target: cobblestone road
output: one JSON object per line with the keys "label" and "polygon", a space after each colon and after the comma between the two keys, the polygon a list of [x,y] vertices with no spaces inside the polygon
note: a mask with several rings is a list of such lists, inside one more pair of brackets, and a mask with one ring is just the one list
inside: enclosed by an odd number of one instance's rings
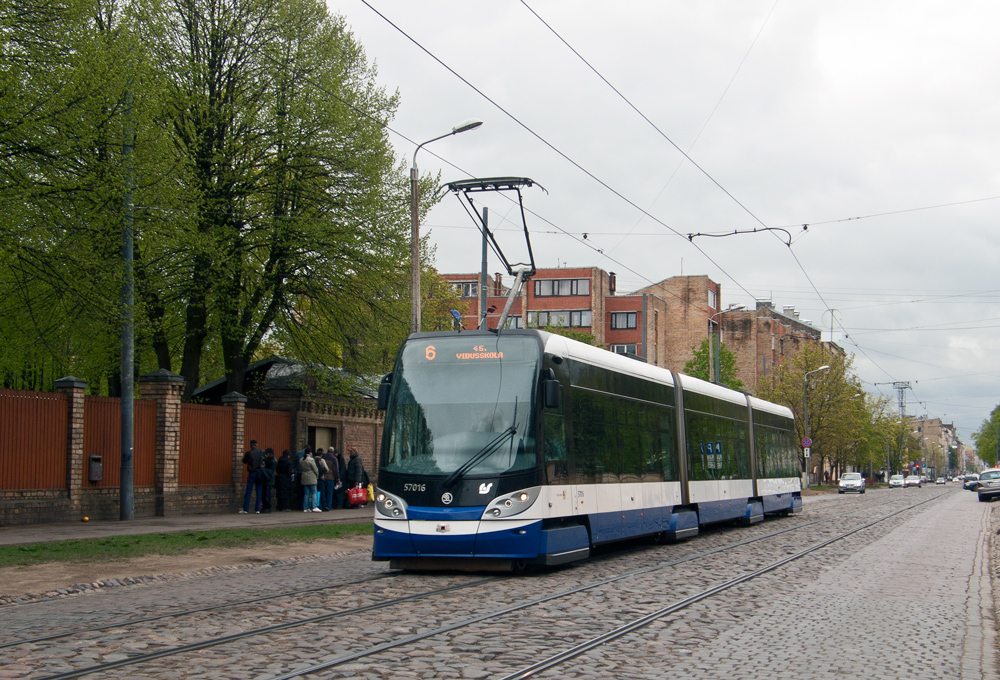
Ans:
{"label": "cobblestone road", "polygon": [[[1000,504],[977,503],[976,495],[956,488],[927,488],[808,498],[803,514],[746,528],[715,531],[675,546],[629,546],[574,567],[533,576],[495,581],[472,575],[411,575],[149,623],[128,623],[106,631],[0,649],[0,678],[36,678],[237,632],[329,614],[325,622],[297,626],[163,660],[101,673],[102,678],[271,678],[367,648],[630,571],[689,556],[697,559],[547,602],[309,675],[318,678],[498,678],[586,639],[837,534],[849,525],[882,517],[921,498],[932,501],[818,551],[539,674],[543,678],[827,679],[843,677],[997,679],[994,591],[989,576],[997,574],[996,533],[1000,525]],[[24,638],[301,588],[386,574],[387,566],[357,554],[228,572],[165,583],[110,588],[80,596],[0,608],[9,637]],[[337,610],[458,584],[472,587],[355,616]],[[763,539],[721,555],[697,557],[706,551],[757,536]],[[801,529],[771,537],[776,530],[797,527]]]}

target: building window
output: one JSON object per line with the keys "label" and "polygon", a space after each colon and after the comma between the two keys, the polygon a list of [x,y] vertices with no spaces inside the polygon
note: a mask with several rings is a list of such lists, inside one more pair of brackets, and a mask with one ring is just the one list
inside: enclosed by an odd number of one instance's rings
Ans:
{"label": "building window", "polygon": [[464,283],[456,283],[454,284],[456,292],[461,298],[474,298],[478,297],[478,283],[474,282],[466,282]]}
{"label": "building window", "polygon": [[610,351],[620,354],[637,356],[637,344],[613,344],[609,346]]}
{"label": "building window", "polygon": [[708,290],[708,304],[709,308],[713,309],[717,308],[717,296],[716,291],[712,290]]}
{"label": "building window", "polygon": [[538,297],[561,296],[590,296],[590,279],[555,279],[553,280],[536,280],[534,283],[534,295]]}
{"label": "building window", "polygon": [[611,329],[635,329],[637,325],[637,312],[617,312],[615,313],[611,313]]}
{"label": "building window", "polygon": [[548,326],[559,327],[590,327],[592,324],[592,310],[570,310],[568,311],[548,311],[528,312],[527,318],[529,327],[544,327]]}
{"label": "building window", "polygon": [[506,321],[505,328],[510,329],[517,329],[522,328],[521,320],[521,316],[509,316]]}

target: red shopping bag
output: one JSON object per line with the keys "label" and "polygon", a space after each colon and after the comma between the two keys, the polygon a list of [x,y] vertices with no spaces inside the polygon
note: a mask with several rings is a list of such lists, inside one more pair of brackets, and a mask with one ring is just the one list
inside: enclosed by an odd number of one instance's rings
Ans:
{"label": "red shopping bag", "polygon": [[350,505],[364,505],[367,501],[367,490],[360,485],[356,487],[349,489],[348,494]]}

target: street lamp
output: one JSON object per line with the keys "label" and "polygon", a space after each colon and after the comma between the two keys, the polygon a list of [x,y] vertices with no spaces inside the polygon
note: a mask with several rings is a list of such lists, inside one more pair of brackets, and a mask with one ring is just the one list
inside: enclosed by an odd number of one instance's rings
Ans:
{"label": "street lamp", "polygon": [[419,173],[416,161],[417,152],[425,145],[452,135],[468,131],[482,126],[482,121],[475,119],[470,119],[452,128],[450,132],[421,143],[414,152],[410,175],[411,211],[411,332],[415,333],[420,331],[421,324],[420,267],[419,219],[419,207],[418,184]]}
{"label": "street lamp", "polygon": [[[830,365],[824,365],[812,371],[806,372],[804,378],[803,403],[804,425],[805,439],[809,439],[810,430],[809,429],[808,404],[808,380],[810,375],[829,369]],[[804,485],[806,489],[809,485],[809,471],[807,462],[806,467]]]}
{"label": "street lamp", "polygon": [[721,380],[721,354],[723,335],[721,319],[718,324],[719,330],[719,340],[717,352],[713,350],[715,338],[715,334],[713,330],[713,320],[718,316],[725,313],[745,310],[746,306],[742,304],[731,304],[726,308],[709,317],[709,331],[711,335],[709,339],[709,378],[710,382],[719,383]]}

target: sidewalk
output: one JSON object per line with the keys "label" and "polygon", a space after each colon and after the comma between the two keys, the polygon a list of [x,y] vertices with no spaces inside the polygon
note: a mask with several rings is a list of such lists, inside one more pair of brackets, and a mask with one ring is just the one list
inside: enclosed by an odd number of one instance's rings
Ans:
{"label": "sidewalk", "polygon": [[318,524],[373,523],[373,503],[363,508],[343,509],[319,513],[297,511],[275,512],[264,514],[240,514],[236,513],[188,515],[169,517],[147,517],[126,521],[115,520],[51,523],[0,527],[0,545],[13,545],[79,539],[91,539],[134,534],[167,533],[255,527],[264,528]]}

